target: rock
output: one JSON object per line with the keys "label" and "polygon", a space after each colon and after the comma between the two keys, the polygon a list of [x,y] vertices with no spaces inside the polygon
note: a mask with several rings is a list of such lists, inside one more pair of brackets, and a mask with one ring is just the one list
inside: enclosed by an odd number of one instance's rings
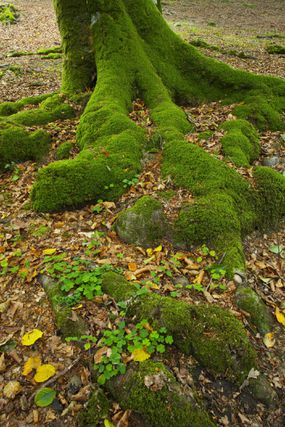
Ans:
{"label": "rock", "polygon": [[247,388],[249,392],[253,395],[254,398],[269,407],[275,406],[278,400],[278,398],[277,394],[273,388],[271,386],[269,382],[263,375],[259,375],[256,379],[251,378],[249,381],[249,384]]}
{"label": "rock", "polygon": [[188,285],[189,285],[189,279],[188,281],[187,277],[181,275],[181,276],[176,277],[173,281],[175,285],[182,285],[184,287]]}
{"label": "rock", "polygon": [[262,162],[263,167],[264,166],[268,166],[271,167],[276,166],[279,162],[279,157],[277,156],[271,156],[269,157],[265,157]]}
{"label": "rock", "polygon": [[257,329],[261,334],[265,334],[271,331],[272,327],[272,319],[267,307],[264,303],[259,295],[252,289],[248,287],[243,286],[239,286],[236,292],[235,298],[236,300],[236,305],[245,312],[249,313],[251,322]]}
{"label": "rock", "polygon": [[155,199],[149,196],[144,196],[136,201],[132,207],[125,210],[120,213],[115,224],[115,228],[118,235],[124,242],[139,245],[145,247],[152,246],[160,242],[160,241],[165,234],[166,222],[161,203]]}
{"label": "rock", "polygon": [[82,386],[82,382],[79,376],[77,375],[73,375],[70,379],[68,383],[68,394],[72,395],[78,392],[81,386]]}

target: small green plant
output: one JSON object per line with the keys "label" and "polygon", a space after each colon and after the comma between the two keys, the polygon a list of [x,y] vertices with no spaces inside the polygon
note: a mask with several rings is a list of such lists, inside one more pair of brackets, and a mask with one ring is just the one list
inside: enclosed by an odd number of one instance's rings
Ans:
{"label": "small green plant", "polygon": [[83,335],[79,337],[67,337],[64,339],[68,342],[75,342],[84,343],[84,349],[86,350],[90,350],[93,345],[97,342],[97,338],[91,335]]}
{"label": "small green plant", "polygon": [[105,233],[104,232],[96,231],[92,234],[90,241],[87,241],[83,242],[83,246],[87,247],[86,248],[85,253],[87,256],[92,256],[97,255],[100,251],[99,247],[101,246],[101,238],[104,237]]}
{"label": "small green plant", "polygon": [[56,279],[60,286],[61,291],[67,294],[60,300],[64,305],[73,306],[80,302],[84,297],[90,300],[97,296],[104,295],[101,288],[102,280],[102,275],[106,272],[112,270],[112,266],[108,264],[100,266],[96,266],[89,260],[79,258],[75,258],[71,261],[65,261],[64,258],[66,254],[60,254],[62,255],[50,256],[45,257],[43,263],[46,264],[44,271]]}
{"label": "small green plant", "polygon": [[6,170],[11,172],[11,179],[14,183],[15,182],[19,180],[21,175],[21,171],[17,164],[15,162],[11,162],[11,163],[6,164],[4,168]]}
{"label": "small green plant", "polygon": [[0,22],[2,22],[4,24],[11,24],[15,23],[18,17],[18,14],[16,9],[14,5],[10,3],[6,4],[4,4],[0,5]]}
{"label": "small green plant", "polygon": [[31,236],[37,237],[41,237],[49,233],[50,229],[49,227],[44,225],[40,225],[38,228],[34,228],[31,233],[33,235]]}
{"label": "small green plant", "polygon": [[123,182],[123,187],[125,188],[130,187],[136,185],[139,181],[139,175],[135,175],[133,178],[129,179],[125,179],[121,182]]}
{"label": "small green plant", "polygon": [[104,209],[103,200],[99,199],[96,204],[96,205],[92,207],[91,211],[93,212],[91,213],[97,213],[97,214],[101,212]]}
{"label": "small green plant", "polygon": [[96,362],[94,368],[99,372],[98,381],[99,384],[103,384],[111,378],[119,374],[124,374],[126,371],[126,365],[125,360],[128,360],[132,354],[135,361],[142,361],[151,356],[154,352],[164,353],[166,349],[166,344],[170,345],[174,342],[172,336],[168,335],[166,328],[162,327],[157,331],[152,328],[147,320],[144,319],[132,327],[126,327],[125,321],[120,321],[115,329],[111,330],[104,330],[102,339],[99,342],[97,347],[98,349],[95,358]]}

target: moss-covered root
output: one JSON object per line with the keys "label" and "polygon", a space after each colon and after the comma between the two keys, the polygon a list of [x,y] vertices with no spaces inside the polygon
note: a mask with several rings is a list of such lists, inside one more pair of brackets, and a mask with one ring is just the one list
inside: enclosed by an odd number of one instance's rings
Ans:
{"label": "moss-covered root", "polygon": [[256,129],[248,121],[239,119],[241,120],[233,120],[225,122],[221,127],[226,131],[226,135],[221,139],[222,148],[224,153],[232,162],[238,166],[243,166],[248,167],[252,161],[258,158],[260,150],[259,141],[258,135]]}
{"label": "moss-covered root", "polygon": [[70,336],[75,337],[80,337],[88,332],[88,328],[84,321],[78,316],[74,320],[72,317],[72,311],[70,307],[68,307],[61,303],[64,297],[63,293],[61,291],[58,286],[49,276],[43,275],[39,275],[38,280],[44,289],[50,302],[52,310],[54,315],[55,321],[56,326],[62,337],[65,338]]}
{"label": "moss-covered root", "polygon": [[256,187],[259,194],[260,209],[260,216],[261,226],[266,229],[276,227],[280,218],[285,217],[285,176],[269,167],[256,167],[253,174],[256,183]]}
{"label": "moss-covered root", "polygon": [[229,275],[232,275],[235,269],[245,270],[245,261],[241,237],[241,225],[235,207],[233,200],[229,195],[215,193],[208,196],[198,198],[193,204],[183,207],[175,224],[175,240],[178,245],[185,242],[188,247],[192,245],[198,245],[202,242],[206,243],[209,247],[214,247],[220,252],[223,257],[223,264],[226,268]]}
{"label": "moss-covered root", "polygon": [[48,133],[42,130],[38,130],[33,132],[29,132],[22,127],[13,125],[5,122],[0,122],[0,171],[4,169],[6,165],[12,162],[22,162],[28,160],[40,161],[48,151],[51,138]]}
{"label": "moss-covered root", "polygon": [[134,316],[138,319],[151,319],[155,327],[166,327],[169,333],[173,336],[175,345],[184,353],[193,355],[201,365],[214,375],[222,375],[230,380],[239,384],[243,382],[251,368],[256,366],[256,358],[255,353],[249,341],[245,330],[242,324],[229,312],[216,306],[200,305],[192,305],[166,297],[150,293],[136,298],[135,294],[136,290],[120,276],[114,273],[106,273],[103,278],[103,290],[117,301],[129,300],[127,316]]}
{"label": "moss-covered root", "polygon": [[[63,96],[56,94],[48,97],[40,103],[39,108],[23,111],[19,111],[16,113],[11,115],[6,119],[10,122],[26,126],[34,126],[47,124],[54,121],[62,119],[67,119],[71,118],[75,116],[75,112],[73,108]],[[30,105],[34,102],[29,102]],[[24,105],[28,105],[28,101],[27,103]]]}
{"label": "moss-covered root", "polygon": [[109,412],[111,408],[111,404],[101,389],[98,388],[92,392],[91,396],[88,401],[86,407],[80,411],[77,417],[77,422],[80,427],[98,427],[104,420],[104,419],[108,418]]}
{"label": "moss-covered root", "polygon": [[141,416],[146,425],[153,427],[163,427],[167,426],[172,427],[214,427],[215,425],[204,410],[200,408],[192,396],[192,390],[187,394],[176,381],[173,375],[167,370],[163,364],[151,361],[146,361],[139,364],[134,364],[130,366],[125,375],[116,377],[108,383],[108,387],[115,400],[119,402],[120,406],[124,409],[130,409]]}
{"label": "moss-covered root", "polygon": [[0,104],[0,116],[9,116],[16,113],[22,109],[24,107],[28,105],[37,105],[39,104],[49,97],[53,95],[54,94],[42,94],[44,95],[39,95],[35,96],[22,98],[23,99],[13,102],[4,102]]}

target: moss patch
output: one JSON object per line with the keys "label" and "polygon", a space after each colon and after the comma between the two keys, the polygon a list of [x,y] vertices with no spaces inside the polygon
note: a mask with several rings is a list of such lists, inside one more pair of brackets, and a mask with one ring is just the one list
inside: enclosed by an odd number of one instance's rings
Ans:
{"label": "moss patch", "polygon": [[[125,375],[114,379],[109,383],[109,388],[113,396],[120,404],[123,409],[130,409],[141,415],[143,419],[147,424],[155,427],[176,426],[186,427],[190,426],[197,427],[214,427],[215,425],[204,410],[200,408],[193,398],[184,394],[181,387],[176,381],[173,375],[167,370],[163,364],[151,361],[146,361],[139,364],[132,364]],[[146,380],[155,377],[159,380],[160,385],[160,389],[155,391],[146,385]]]}
{"label": "moss patch", "polygon": [[56,158],[59,160],[67,159],[70,155],[70,153],[73,147],[73,145],[71,142],[67,141],[59,145],[56,151]]}
{"label": "moss patch", "polygon": [[48,133],[42,130],[38,130],[33,132],[29,132],[22,127],[3,122],[0,121],[0,171],[4,169],[5,165],[14,162],[22,162],[28,160],[40,161],[48,151],[51,139]]}
{"label": "moss patch", "polygon": [[37,105],[39,104],[50,96],[52,95],[48,94],[42,94],[44,95],[39,95],[31,97],[22,98],[21,100],[13,102],[5,102],[0,104],[0,116],[9,116],[14,114],[21,110],[24,107],[28,105]]}
{"label": "moss patch", "polygon": [[234,120],[225,122],[222,126],[223,129],[226,130],[226,134],[221,140],[221,142],[224,154],[234,163],[238,166],[249,166],[249,164],[259,156],[260,148],[258,135],[256,129],[248,121],[239,119],[241,120]]}
{"label": "moss patch", "polygon": [[242,383],[251,368],[256,366],[256,357],[243,326],[232,314],[221,308],[213,305],[190,305],[184,302],[150,293],[136,298],[135,293],[135,288],[115,273],[109,273],[103,276],[102,289],[118,301],[129,300],[127,313],[130,317],[134,316],[138,319],[152,319],[152,323],[155,328],[164,326],[173,337],[175,345],[184,353],[193,355],[201,365],[215,375],[224,375],[229,379],[238,383]]}
{"label": "moss patch", "polygon": [[111,408],[111,404],[105,395],[102,390],[98,389],[93,391],[89,399],[86,407],[82,410],[80,412],[77,417],[78,425],[84,427],[97,427],[104,419],[108,418],[109,412]]}

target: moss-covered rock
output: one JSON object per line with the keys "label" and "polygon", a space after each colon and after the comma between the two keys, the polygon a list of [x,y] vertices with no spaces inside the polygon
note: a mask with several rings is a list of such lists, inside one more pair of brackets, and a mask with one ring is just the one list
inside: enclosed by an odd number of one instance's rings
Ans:
{"label": "moss-covered rock", "polygon": [[190,305],[184,302],[150,293],[136,298],[136,288],[127,282],[115,273],[106,273],[103,277],[102,289],[117,301],[128,300],[128,306],[127,315],[131,317],[136,315],[136,319],[152,319],[152,324],[157,328],[165,326],[174,339],[174,343],[182,352],[193,355],[201,365],[214,375],[222,375],[235,382],[241,384],[251,368],[256,366],[256,355],[249,341],[244,327],[231,313],[217,306],[199,305]]}
{"label": "moss-covered rock", "polygon": [[[146,361],[139,364],[132,364],[128,369],[126,374],[112,379],[108,384],[108,388],[115,399],[123,409],[130,409],[142,416],[147,425],[155,427],[175,426],[184,427],[214,427],[215,425],[205,411],[201,409],[192,396],[192,393],[186,394],[182,387],[176,381],[173,375],[167,370],[163,364],[151,361]],[[157,381],[157,387],[152,388],[152,379]]]}
{"label": "moss-covered rock", "polygon": [[31,133],[21,126],[15,126],[15,125],[0,121],[0,171],[4,169],[6,164],[13,162],[22,162],[28,160],[40,161],[48,151],[51,139],[48,133],[42,130],[38,130]]}
{"label": "moss-covered rock", "polygon": [[70,307],[64,305],[64,293],[60,289],[57,283],[56,283],[49,277],[41,274],[38,278],[46,293],[51,305],[55,320],[55,323],[58,330],[63,338],[70,337],[76,337],[80,338],[82,335],[86,335],[88,331],[87,325],[85,323],[78,315],[75,321],[72,317],[72,311]]}
{"label": "moss-covered rock", "polygon": [[272,320],[271,316],[267,307],[264,303],[259,295],[252,289],[248,287],[241,286],[237,289],[235,297],[237,306],[249,314],[251,323],[255,326],[260,333],[265,334],[272,330]]}
{"label": "moss-covered rock", "polygon": [[256,183],[256,187],[259,194],[259,204],[261,226],[266,229],[275,228],[281,217],[285,216],[285,176],[269,167],[261,167],[254,168],[253,175]]}
{"label": "moss-covered rock", "polygon": [[251,378],[249,379],[249,383],[247,387],[247,390],[252,394],[255,399],[261,402],[265,405],[269,407],[273,407],[277,405],[278,403],[278,396],[274,389],[272,387],[269,382],[265,376],[260,374],[257,378]]}
{"label": "moss-covered rock", "polygon": [[225,122],[222,126],[222,129],[226,130],[226,134],[221,140],[221,142],[224,154],[234,163],[238,166],[249,166],[250,163],[257,158],[258,158],[260,149],[259,144],[259,140],[257,132],[255,128],[248,121],[239,119],[241,120],[234,120]]}
{"label": "moss-covered rock", "polygon": [[61,144],[60,144],[56,151],[56,158],[59,160],[68,159],[70,155],[73,145],[71,142],[67,141]]}
{"label": "moss-covered rock", "polygon": [[104,419],[108,418],[109,412],[111,408],[111,404],[101,389],[99,388],[92,392],[92,393],[85,408],[80,411],[77,417],[77,421],[79,426],[86,427],[97,427]]}
{"label": "moss-covered rock", "polygon": [[132,207],[125,210],[120,213],[116,221],[115,226],[116,231],[120,238],[125,242],[147,247],[154,245],[160,241],[165,234],[166,222],[163,212],[162,206],[160,202],[152,197],[148,196],[144,196],[136,201],[136,202]]}

